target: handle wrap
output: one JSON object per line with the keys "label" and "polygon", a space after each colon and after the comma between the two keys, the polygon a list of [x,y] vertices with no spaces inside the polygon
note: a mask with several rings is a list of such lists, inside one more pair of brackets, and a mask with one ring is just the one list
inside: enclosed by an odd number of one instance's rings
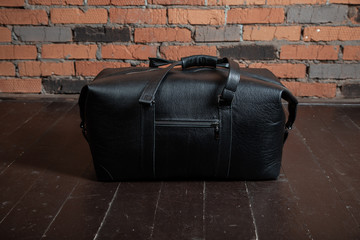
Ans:
{"label": "handle wrap", "polygon": [[195,55],[193,56],[185,57],[181,59],[183,69],[195,66],[205,66],[216,67],[217,61],[218,60],[217,58],[213,56],[201,55]]}

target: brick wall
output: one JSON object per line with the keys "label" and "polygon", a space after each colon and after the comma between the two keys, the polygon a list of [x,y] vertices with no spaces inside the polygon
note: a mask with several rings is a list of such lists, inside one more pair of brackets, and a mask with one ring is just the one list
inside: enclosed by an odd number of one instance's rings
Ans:
{"label": "brick wall", "polygon": [[0,0],[0,92],[31,93],[76,93],[102,69],[109,67],[148,66],[148,57],[161,57],[175,60],[188,55],[203,54],[232,57],[237,60],[242,67],[271,69],[297,96],[332,98],[353,98],[360,97],[360,0],[118,0]]}

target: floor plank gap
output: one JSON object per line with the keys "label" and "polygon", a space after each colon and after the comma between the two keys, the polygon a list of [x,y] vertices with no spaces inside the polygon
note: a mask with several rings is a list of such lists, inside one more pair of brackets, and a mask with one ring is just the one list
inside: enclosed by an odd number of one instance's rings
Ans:
{"label": "floor plank gap", "polygon": [[94,240],[97,240],[99,236],[99,234],[107,218],[107,216],[108,216],[111,209],[112,205],[116,198],[118,193],[119,188],[121,184],[122,183],[119,183],[110,202],[107,210],[106,211],[102,221],[101,222],[99,227],[94,237]]}
{"label": "floor plank gap", "polygon": [[249,208],[251,213],[252,221],[255,233],[255,239],[257,240],[259,239],[258,235],[258,231],[256,221],[254,214],[253,208],[252,205],[251,197],[249,193],[249,188],[248,190],[247,182],[245,182],[246,191],[249,201]]}
{"label": "floor plank gap", "polygon": [[57,212],[48,226],[45,230],[41,238],[42,240],[42,238],[46,238],[46,235],[47,233],[50,229],[56,219],[60,213],[64,206],[70,198],[72,194],[78,185],[79,183],[77,180],[77,183],[75,185],[72,189],[68,196],[64,201]]}

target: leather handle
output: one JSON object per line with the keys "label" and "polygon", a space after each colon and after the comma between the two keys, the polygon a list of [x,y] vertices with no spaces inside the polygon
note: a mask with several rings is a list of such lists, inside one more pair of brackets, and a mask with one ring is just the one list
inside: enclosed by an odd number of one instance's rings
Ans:
{"label": "leather handle", "polygon": [[205,55],[195,55],[193,56],[185,57],[181,59],[183,69],[188,68],[195,66],[205,66],[216,67],[217,61],[218,60],[217,57]]}
{"label": "leather handle", "polygon": [[[163,59],[161,58],[149,58],[149,67],[153,68],[157,68],[161,66],[168,65],[174,63],[175,61]],[[215,65],[212,61],[211,64],[204,64],[202,60],[200,65],[199,61],[198,64],[196,65],[191,65],[194,66],[204,66],[223,67],[228,67],[228,64],[224,62],[224,59],[217,59],[216,57],[204,55],[198,55],[196,56],[207,57],[211,57],[211,58],[216,60],[216,64]],[[190,67],[187,62],[186,59],[190,57],[186,57],[181,59],[182,64],[181,64],[184,69],[184,67],[186,68]],[[185,65],[184,63],[185,61]]]}
{"label": "leather handle", "polygon": [[[142,93],[138,103],[152,105],[154,102],[156,93],[163,80],[165,79],[169,71],[176,66],[181,65],[185,68],[192,66],[204,66],[204,64],[214,66],[215,61],[215,68],[217,63],[223,65],[224,63],[228,63],[224,65],[229,68],[229,72],[224,89],[219,97],[219,103],[226,105],[230,105],[235,94],[238,84],[240,80],[240,70],[238,64],[232,60],[227,58],[217,59],[216,57],[203,55],[197,55],[184,58],[180,61],[172,62],[171,65],[166,68],[159,70],[158,74],[153,78],[149,80]],[[150,64],[154,66],[161,66],[161,64],[165,65],[169,64],[169,61],[161,59],[159,60],[160,64],[154,64],[154,59],[150,59]]]}

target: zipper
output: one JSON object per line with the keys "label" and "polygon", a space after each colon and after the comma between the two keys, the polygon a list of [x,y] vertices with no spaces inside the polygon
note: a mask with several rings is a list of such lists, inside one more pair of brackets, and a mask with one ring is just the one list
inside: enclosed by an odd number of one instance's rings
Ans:
{"label": "zipper", "polygon": [[219,139],[220,125],[220,124],[219,120],[156,120],[155,122],[155,126],[158,127],[172,127],[191,128],[214,128],[214,131],[215,139]]}

